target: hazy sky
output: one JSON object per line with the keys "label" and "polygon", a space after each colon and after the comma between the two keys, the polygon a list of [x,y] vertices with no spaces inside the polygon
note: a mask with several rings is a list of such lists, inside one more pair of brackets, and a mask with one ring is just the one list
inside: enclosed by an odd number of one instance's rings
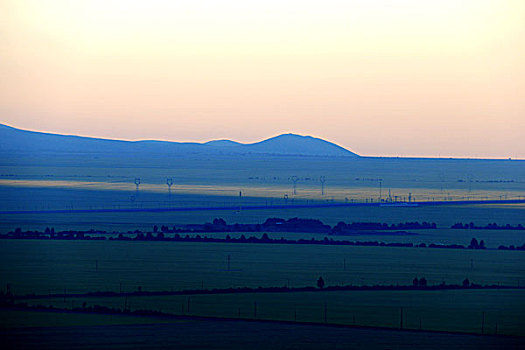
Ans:
{"label": "hazy sky", "polygon": [[251,142],[286,132],[313,135],[332,141],[363,155],[399,155],[525,158],[525,0],[460,0],[232,1],[131,1],[127,0],[51,1],[0,0],[0,122],[27,129],[111,138],[198,141],[222,138]]}

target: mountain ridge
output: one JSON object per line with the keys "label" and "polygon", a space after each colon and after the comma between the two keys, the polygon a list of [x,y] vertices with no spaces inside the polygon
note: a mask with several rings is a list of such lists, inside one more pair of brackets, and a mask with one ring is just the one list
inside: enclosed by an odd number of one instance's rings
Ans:
{"label": "mountain ridge", "polygon": [[69,153],[97,153],[142,152],[155,154],[162,153],[177,155],[182,153],[205,154],[253,154],[337,157],[358,157],[360,156],[334,143],[316,137],[299,135],[290,133],[278,135],[264,140],[252,143],[242,143],[230,140],[213,140],[201,143],[195,142],[185,142],[150,140],[131,141],[49,133],[20,129],[0,123],[0,152],[27,152],[32,153],[36,152]]}

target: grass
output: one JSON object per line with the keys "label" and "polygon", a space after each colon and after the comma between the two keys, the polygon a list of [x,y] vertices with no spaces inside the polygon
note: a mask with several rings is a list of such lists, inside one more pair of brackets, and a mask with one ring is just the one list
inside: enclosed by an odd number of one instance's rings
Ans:
{"label": "grass", "polygon": [[[261,159],[247,156],[208,159],[186,158],[135,159],[127,155],[94,159],[36,155],[32,158],[5,157],[0,164],[0,210],[117,207],[181,205],[188,206],[276,203],[283,204],[285,192],[295,202],[377,198],[381,178],[383,199],[391,189],[392,195],[436,198],[452,196],[490,197],[521,196],[525,193],[525,162],[365,158],[356,160],[326,159],[311,157],[269,157],[261,164]],[[478,284],[525,284],[525,255],[521,252],[488,250],[484,251],[361,247],[170,243],[156,242],[0,241],[0,286],[8,285],[16,294],[37,293],[136,290],[160,290],[240,286],[313,285],[321,274],[328,284],[409,284],[414,277],[424,277],[431,283],[460,283],[466,277]],[[257,317],[288,320],[323,321],[326,302],[328,322],[347,324],[356,324],[398,327],[403,306],[405,327],[429,329],[480,332],[481,312],[486,312],[486,331],[494,334],[498,323],[498,333],[523,335],[525,327],[523,319],[525,296],[523,291],[465,291],[430,292],[349,292],[288,294],[192,296],[190,313],[231,317],[253,317],[254,300],[258,309]],[[416,236],[375,236],[370,239],[392,242],[415,239],[419,242],[468,244],[472,237],[485,240],[487,246],[523,244],[523,232],[444,229],[457,222],[523,224],[525,208],[521,206],[452,205],[436,207],[401,208],[389,207],[308,208],[300,209],[177,213],[39,214],[7,215],[0,218],[0,232],[6,232],[20,226],[24,229],[100,229],[109,231],[150,230],[153,225],[200,223],[222,217],[229,222],[251,223],[264,221],[268,217],[299,217],[320,219],[328,224],[357,221],[396,223],[408,221],[435,221],[440,229],[418,231]],[[187,305],[187,296],[129,298],[132,308],[149,308],[178,313]],[[86,302],[121,307],[124,300],[92,298]],[[319,176],[326,176],[326,196],[319,198]],[[174,177],[173,197],[168,201],[166,177]],[[292,184],[289,178],[294,175],[299,177],[297,197],[292,195]],[[141,177],[141,193],[134,199],[134,177]],[[69,305],[82,301],[65,299],[47,302]],[[231,257],[231,271],[226,270],[227,255]],[[27,314],[37,325],[39,317]],[[371,237],[348,237],[363,240]],[[244,191],[240,201],[238,191]]]}
{"label": "grass", "polygon": [[[0,245],[1,258],[0,275],[0,285],[5,286],[8,282],[15,294],[38,293],[62,293],[64,289],[72,293],[95,291],[136,291],[139,286],[149,291],[212,288],[275,286],[313,286],[319,276],[323,277],[328,285],[397,284],[404,285],[412,283],[413,277],[425,277],[430,284],[438,284],[444,281],[450,284],[460,284],[465,277],[478,284],[525,285],[525,257],[522,251],[491,251],[373,247],[280,245],[229,244],[222,243],[206,244],[197,243],[92,241],[31,241],[1,240]],[[231,271],[227,270],[227,256],[231,257]]]}
{"label": "grass", "polygon": [[49,328],[54,327],[102,326],[140,324],[151,324],[181,322],[173,319],[168,320],[160,318],[143,317],[127,315],[95,314],[84,314],[57,312],[35,311],[0,309],[0,329],[28,328],[41,327]]}
{"label": "grass", "polygon": [[381,291],[364,291],[288,294],[258,294],[214,295],[143,297],[113,298],[92,298],[72,299],[64,301],[55,299],[30,301],[31,304],[52,305],[58,307],[80,306],[83,301],[88,305],[101,305],[116,308],[123,308],[125,303],[130,309],[147,309],[182,315],[271,320],[324,323],[326,306],[326,323],[334,324],[394,328],[401,328],[401,307],[403,311],[403,328],[407,329],[475,333],[481,333],[482,318],[484,313],[483,334],[525,335],[525,321],[522,317],[525,307],[524,302],[525,292],[521,290],[476,291],[472,290],[447,291],[407,291],[403,292]]}

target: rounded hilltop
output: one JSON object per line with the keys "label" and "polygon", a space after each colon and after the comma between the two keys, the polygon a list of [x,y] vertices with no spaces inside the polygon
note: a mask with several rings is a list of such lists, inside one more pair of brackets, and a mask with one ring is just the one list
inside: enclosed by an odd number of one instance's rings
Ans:
{"label": "rounded hilltop", "polygon": [[264,153],[298,155],[321,156],[348,156],[357,157],[358,155],[340,146],[328,141],[318,138],[310,136],[306,136],[290,133],[289,133],[276,136],[259,142],[245,145],[248,147],[255,153]]}
{"label": "rounded hilltop", "polygon": [[251,143],[241,143],[226,139],[214,140],[205,143],[160,141],[151,140],[135,141],[129,141],[56,134],[23,130],[0,124],[0,151],[23,153],[53,152],[53,154],[74,153],[86,154],[87,153],[116,154],[132,153],[147,156],[159,155],[216,154],[256,154],[335,157],[358,157],[358,155],[340,146],[316,137],[299,135],[291,133],[279,135],[259,142]]}

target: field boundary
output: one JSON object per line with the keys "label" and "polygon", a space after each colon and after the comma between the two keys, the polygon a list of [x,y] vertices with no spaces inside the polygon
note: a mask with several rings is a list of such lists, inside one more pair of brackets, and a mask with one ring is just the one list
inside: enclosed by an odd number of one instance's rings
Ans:
{"label": "field boundary", "polygon": [[152,310],[124,310],[105,307],[97,305],[86,308],[75,308],[71,309],[65,308],[59,308],[52,306],[33,305],[10,303],[12,304],[0,303],[0,309],[4,310],[46,312],[51,312],[69,314],[91,314],[132,316],[165,319],[184,320],[197,320],[216,321],[220,322],[225,321],[241,322],[268,323],[288,325],[329,327],[332,328],[380,330],[411,333],[409,332],[421,333],[444,334],[457,335],[463,335],[487,337],[507,338],[516,339],[524,339],[525,336],[501,334],[490,334],[478,332],[447,331],[441,330],[424,329],[397,327],[372,326],[368,325],[356,325],[336,323],[307,321],[276,320],[270,319],[255,318],[207,316],[189,315],[181,315]]}
{"label": "field boundary", "polygon": [[420,206],[448,206],[486,204],[525,204],[525,199],[517,199],[515,200],[472,200],[450,201],[430,201],[408,202],[367,202],[339,203],[297,204],[275,205],[262,205],[242,206],[242,209],[239,205],[229,206],[184,207],[143,208],[117,208],[95,209],[68,209],[46,210],[26,210],[0,211],[0,215],[31,214],[57,214],[96,213],[143,212],[168,212],[201,211],[232,211],[257,210],[280,209],[330,208],[333,207],[387,207],[416,208]]}
{"label": "field boundary", "polygon": [[356,286],[352,285],[340,286],[329,286],[321,288],[317,288],[312,286],[300,287],[257,287],[255,288],[245,287],[214,289],[204,289],[169,291],[144,291],[122,292],[102,291],[82,293],[67,293],[41,294],[11,295],[2,295],[0,299],[24,300],[41,299],[96,297],[133,297],[189,295],[206,295],[229,294],[292,293],[317,292],[365,291],[431,291],[454,290],[487,290],[516,289],[520,290],[525,289],[525,287],[504,285],[485,285],[471,284],[466,286],[454,284],[441,284],[439,285],[420,286],[408,285],[370,285]]}

